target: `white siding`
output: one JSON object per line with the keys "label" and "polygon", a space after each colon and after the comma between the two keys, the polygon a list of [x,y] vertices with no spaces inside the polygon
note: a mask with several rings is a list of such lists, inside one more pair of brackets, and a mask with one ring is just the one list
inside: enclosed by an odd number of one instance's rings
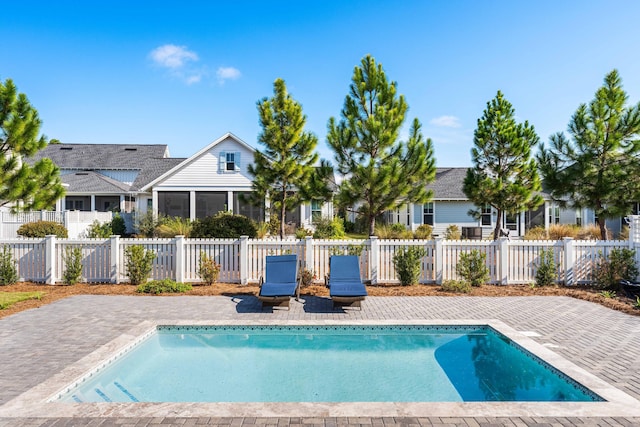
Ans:
{"label": "white siding", "polygon": [[[247,164],[253,163],[253,152],[230,138],[219,143],[209,150],[182,167],[182,168],[155,185],[153,190],[169,190],[177,187],[211,191],[229,189],[247,190],[251,188],[252,177],[247,170]],[[220,171],[219,159],[222,152],[229,152],[240,153],[239,171]]]}

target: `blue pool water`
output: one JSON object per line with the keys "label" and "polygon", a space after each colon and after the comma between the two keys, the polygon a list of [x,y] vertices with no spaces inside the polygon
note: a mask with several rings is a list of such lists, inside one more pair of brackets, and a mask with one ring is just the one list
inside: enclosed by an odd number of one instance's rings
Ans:
{"label": "blue pool water", "polygon": [[120,358],[73,387],[59,398],[65,402],[400,402],[511,401],[601,401],[599,397],[524,350],[488,326],[257,326],[190,327],[164,326]]}

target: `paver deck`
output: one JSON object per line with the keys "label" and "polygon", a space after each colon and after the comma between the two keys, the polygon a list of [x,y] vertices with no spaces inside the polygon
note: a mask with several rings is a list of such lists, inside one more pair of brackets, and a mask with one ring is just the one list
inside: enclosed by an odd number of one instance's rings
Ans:
{"label": "paver deck", "polygon": [[[76,296],[35,309],[19,313],[0,320],[0,406],[54,375],[144,321],[188,320],[203,321],[214,320],[219,321],[330,320],[347,321],[362,320],[499,319],[516,330],[536,332],[535,341],[550,348],[568,360],[635,398],[640,400],[640,316],[631,316],[591,303],[566,297],[368,297],[361,310],[332,309],[330,299],[309,297],[298,302],[291,301],[291,311],[263,308],[253,296],[224,297],[204,297],[174,296],[168,297]],[[83,426],[252,425],[275,425],[279,426],[310,425],[336,426],[340,425],[493,426],[640,426],[640,418],[587,418],[527,417],[509,418],[466,417],[414,417],[374,418],[366,416],[350,418],[315,418],[311,417],[269,418],[256,412],[255,417],[222,418],[217,416],[193,418],[184,417],[132,418],[0,418],[0,426]]]}

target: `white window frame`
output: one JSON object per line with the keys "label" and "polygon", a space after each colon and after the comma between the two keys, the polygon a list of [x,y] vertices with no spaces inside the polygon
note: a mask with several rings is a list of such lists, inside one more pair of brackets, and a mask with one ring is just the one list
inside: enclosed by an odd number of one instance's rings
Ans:
{"label": "white window frame", "polygon": [[[435,225],[435,203],[433,202],[428,202],[423,205],[422,222],[424,224],[431,225],[431,226]],[[429,216],[431,217],[431,222],[429,222],[425,219]]]}
{"label": "white window frame", "polygon": [[[487,204],[480,208],[482,209],[481,210],[480,225],[483,226],[492,226],[492,214],[493,214],[491,205]],[[488,218],[488,223],[485,223],[485,218]]]}

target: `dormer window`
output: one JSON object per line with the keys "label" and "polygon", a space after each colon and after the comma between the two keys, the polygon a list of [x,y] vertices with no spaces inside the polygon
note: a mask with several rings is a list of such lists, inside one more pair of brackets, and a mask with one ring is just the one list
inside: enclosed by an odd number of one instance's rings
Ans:
{"label": "dormer window", "polygon": [[240,171],[240,152],[221,152],[219,159],[220,159],[219,170],[222,172],[233,172]]}
{"label": "dormer window", "polygon": [[235,158],[234,153],[226,153],[226,170],[229,171],[235,171],[235,166],[236,166],[235,162]]}

